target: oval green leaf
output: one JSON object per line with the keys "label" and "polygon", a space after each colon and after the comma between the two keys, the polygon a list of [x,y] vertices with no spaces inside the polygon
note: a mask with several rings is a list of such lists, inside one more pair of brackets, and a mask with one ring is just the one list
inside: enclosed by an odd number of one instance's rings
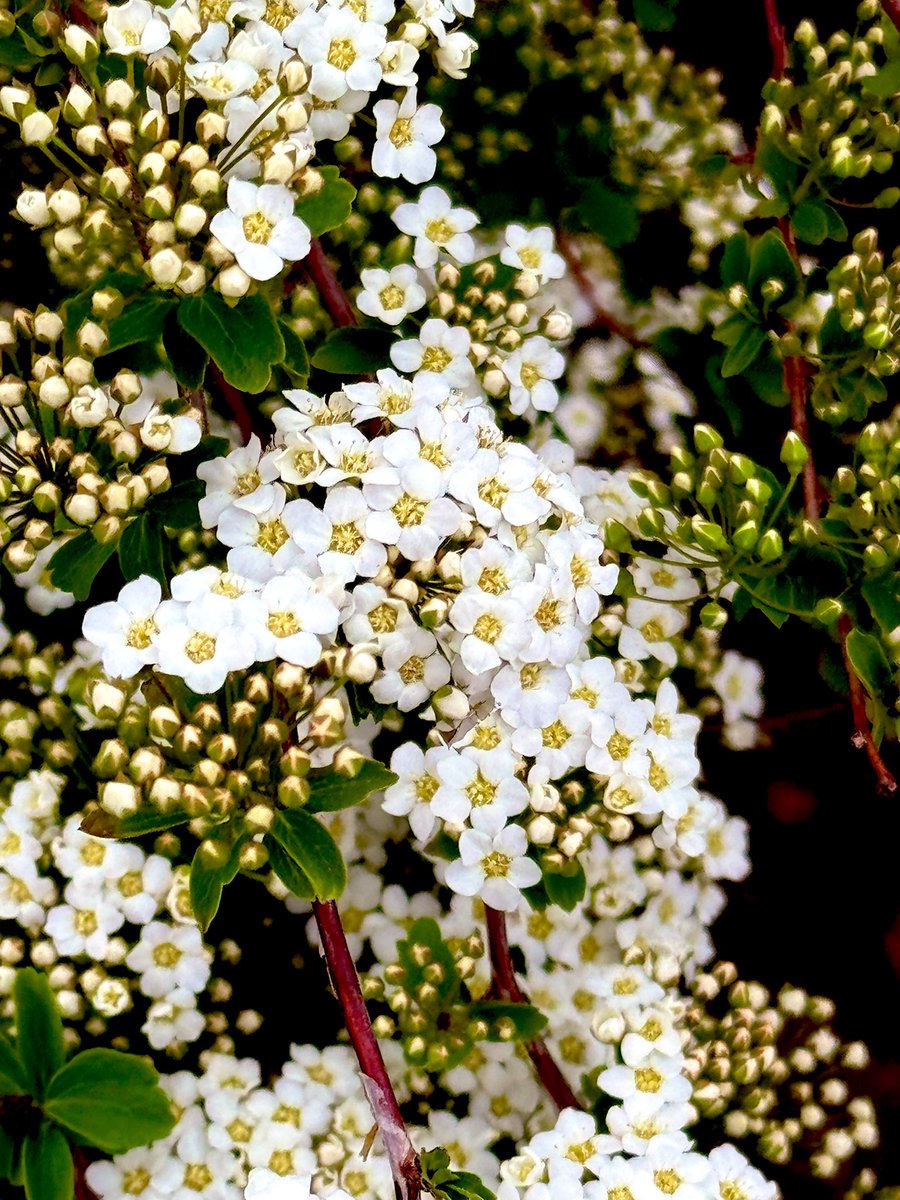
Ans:
{"label": "oval green leaf", "polygon": [[331,835],[320,822],[303,810],[293,809],[279,812],[271,831],[271,836],[287,853],[309,879],[313,887],[316,899],[329,900],[338,898],[343,892],[347,882],[346,868],[339,849]]}

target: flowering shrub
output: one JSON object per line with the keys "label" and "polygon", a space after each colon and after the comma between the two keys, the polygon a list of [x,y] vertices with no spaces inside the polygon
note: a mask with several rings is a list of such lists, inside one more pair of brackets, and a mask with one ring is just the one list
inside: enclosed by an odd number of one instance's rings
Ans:
{"label": "flowering shrub", "polygon": [[[676,0],[475,4],[473,0],[133,0],[13,4],[0,12],[1,100],[19,252],[46,267],[46,302],[17,308],[13,271],[0,328],[0,527],[8,609],[0,660],[0,995],[0,1176],[33,1200],[419,1200],[771,1200],[809,1179],[825,1194],[857,1200],[878,1190],[879,1121],[861,1075],[869,1052],[833,1030],[834,1003],[787,983],[774,995],[716,956],[711,927],[749,868],[747,823],[706,789],[697,743],[704,725],[736,752],[761,739],[763,672],[740,633],[748,613],[812,624],[880,789],[896,789],[884,743],[897,737],[898,435],[887,382],[900,365],[890,227],[856,221],[891,215],[900,189],[882,186],[900,142],[900,9],[862,0],[853,27],[822,40],[808,19],[788,42],[772,0],[765,3],[773,62],[757,137],[723,117],[719,81],[664,48]],[[643,233],[664,213],[684,235],[673,286],[647,286]]]}

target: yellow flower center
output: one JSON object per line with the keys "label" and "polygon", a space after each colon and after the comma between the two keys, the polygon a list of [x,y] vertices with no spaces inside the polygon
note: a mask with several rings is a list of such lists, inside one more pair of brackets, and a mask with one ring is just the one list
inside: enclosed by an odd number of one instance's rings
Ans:
{"label": "yellow flower center", "polygon": [[680,1176],[671,1168],[654,1171],[654,1181],[657,1187],[663,1194],[672,1195],[677,1191],[680,1186],[682,1181]]}
{"label": "yellow flower center", "polygon": [[623,761],[629,755],[631,744],[631,739],[620,733],[614,733],[610,738],[607,746],[607,750],[611,758],[617,761]]}
{"label": "yellow flower center", "polygon": [[496,851],[492,851],[482,859],[482,867],[487,877],[504,877],[507,875],[512,862],[511,857],[500,852]]}
{"label": "yellow flower center", "polygon": [[532,390],[543,377],[534,365],[525,363],[521,368],[520,373],[521,384],[528,390]]}
{"label": "yellow flower center", "polygon": [[369,614],[369,621],[374,633],[386,633],[393,632],[396,627],[398,619],[398,610],[387,602],[383,602],[371,610]]}
{"label": "yellow flower center", "polygon": [[96,932],[98,928],[98,923],[96,915],[93,911],[77,911],[74,921],[75,930],[82,936],[89,936]]}
{"label": "yellow flower center", "polygon": [[396,284],[389,284],[379,292],[379,298],[383,308],[386,310],[393,310],[403,306],[405,298],[404,290]]}
{"label": "yellow flower center", "polygon": [[658,1071],[651,1067],[643,1067],[635,1071],[635,1083],[638,1090],[642,1092],[654,1094],[660,1090],[663,1082],[663,1077]]}
{"label": "yellow flower center", "polygon": [[422,658],[414,655],[409,658],[399,669],[399,674],[402,681],[405,685],[421,681],[424,675],[424,662]]}
{"label": "yellow flower center", "polygon": [[118,880],[118,888],[121,894],[126,898],[132,898],[140,894],[143,890],[143,882],[141,872],[137,870],[126,873]]}
{"label": "yellow flower center", "polygon": [[414,788],[417,800],[423,803],[429,803],[439,788],[439,781],[429,773],[417,779],[414,785]]}
{"label": "yellow flower center", "polygon": [[496,617],[486,612],[480,616],[474,624],[473,629],[474,636],[490,645],[494,644],[503,630],[503,625]]}
{"label": "yellow flower center", "polygon": [[213,1176],[209,1167],[204,1163],[195,1163],[188,1166],[184,1175],[184,1186],[199,1193],[207,1189],[213,1183]]}
{"label": "yellow flower center", "polygon": [[261,485],[261,479],[258,470],[252,469],[243,473],[236,478],[233,493],[238,496],[245,496],[255,491]]}
{"label": "yellow flower center", "polygon": [[327,56],[328,63],[340,71],[345,71],[351,67],[357,58],[357,53],[353,43],[350,39],[333,39],[330,44]]}
{"label": "yellow flower center", "polygon": [[135,1168],[123,1174],[121,1186],[124,1193],[131,1196],[140,1196],[151,1183],[151,1176],[145,1168]]}
{"label": "yellow flower center", "polygon": [[392,506],[392,511],[399,525],[404,528],[420,525],[424,517],[428,505],[427,501],[417,499],[405,493]]}
{"label": "yellow flower center", "polygon": [[281,518],[275,518],[269,521],[260,522],[255,544],[266,553],[273,555],[289,540],[289,533]]}
{"label": "yellow flower center", "polygon": [[154,947],[152,954],[153,960],[157,966],[168,968],[174,967],[180,960],[182,956],[181,950],[173,943],[169,942],[161,943]]}
{"label": "yellow flower center", "polygon": [[258,211],[244,217],[242,223],[243,232],[247,241],[256,244],[267,244],[274,228],[273,223],[262,213]]}
{"label": "yellow flower center", "polygon": [[432,242],[439,245],[444,245],[454,235],[455,231],[452,225],[444,218],[434,218],[426,223],[424,231],[426,238]]}
{"label": "yellow flower center", "polygon": [[185,653],[190,660],[196,664],[206,662],[213,658],[216,650],[216,638],[206,633],[199,632],[192,635],[185,645]]}
{"label": "yellow flower center", "polygon": [[329,550],[340,553],[355,554],[364,543],[364,536],[353,521],[334,525],[332,531]]}
{"label": "yellow flower center", "polygon": [[444,372],[452,361],[452,356],[448,351],[441,347],[435,346],[431,346],[424,349],[422,360],[421,369],[423,370],[435,373]]}
{"label": "yellow flower center", "polygon": [[478,486],[478,494],[481,500],[491,506],[499,509],[509,494],[509,489],[496,478],[491,478],[482,481]]}
{"label": "yellow flower center", "polygon": [[157,631],[157,627],[153,619],[149,617],[144,619],[131,622],[128,628],[126,636],[126,643],[129,647],[139,649],[146,649],[151,643],[153,636]]}
{"label": "yellow flower center", "polygon": [[498,787],[485,778],[478,770],[475,778],[465,789],[466,795],[473,807],[479,807],[489,804],[494,800]]}
{"label": "yellow flower center", "polygon": [[570,733],[560,720],[556,720],[550,725],[546,727],[542,730],[542,742],[544,746],[548,748],[559,749],[563,747],[569,739]]}
{"label": "yellow flower center", "polygon": [[301,631],[301,626],[295,614],[289,611],[279,611],[270,613],[267,622],[267,629],[275,636],[280,638],[294,635]]}
{"label": "yellow flower center", "polygon": [[101,843],[93,842],[89,842],[81,849],[80,856],[83,862],[89,866],[99,866],[104,860],[106,856],[106,847]]}
{"label": "yellow flower center", "polygon": [[389,133],[389,138],[395,147],[399,149],[411,144],[413,140],[412,119],[404,117],[398,117],[393,123]]}
{"label": "yellow flower center", "polygon": [[541,261],[541,256],[540,251],[533,247],[527,246],[520,249],[518,252],[520,260],[525,268],[533,271],[539,268]]}
{"label": "yellow flower center", "polygon": [[482,590],[493,595],[499,595],[508,589],[508,583],[504,571],[500,568],[484,568],[481,573],[478,580],[478,587]]}
{"label": "yellow flower center", "polygon": [[534,615],[536,621],[545,633],[556,627],[561,623],[560,606],[560,600],[548,598],[541,602]]}

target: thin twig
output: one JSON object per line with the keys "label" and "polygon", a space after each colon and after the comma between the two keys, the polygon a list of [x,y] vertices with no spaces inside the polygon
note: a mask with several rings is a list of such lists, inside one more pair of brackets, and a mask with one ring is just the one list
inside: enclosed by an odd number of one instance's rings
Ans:
{"label": "thin twig", "polygon": [[74,1173],[74,1185],[73,1200],[99,1200],[98,1196],[86,1181],[86,1171],[91,1162],[83,1148],[70,1142],[70,1149],[72,1154]]}
{"label": "thin twig", "polygon": [[356,969],[348,945],[335,901],[314,901],[313,909],[333,989],[343,1011],[345,1024],[361,1071],[364,1088],[390,1163],[397,1200],[418,1200],[422,1189],[422,1176],[418,1156],[409,1138],[364,1001]]}
{"label": "thin twig", "polygon": [[[809,434],[808,411],[812,366],[804,357],[791,355],[784,358],[783,365],[784,386],[790,398],[791,427],[807,449],[807,460],[803,469],[804,514],[809,523],[818,524],[821,513],[818,478]],[[894,792],[897,787],[896,781],[882,759],[874,738],[866,710],[865,689],[853,666],[848,650],[847,640],[852,630],[851,618],[845,613],[839,620],[838,631],[848,680],[852,715],[855,728],[852,740],[855,746],[865,749],[881,792]],[[764,0],[772,57],[772,76],[781,79],[787,68],[787,46],[784,29],[779,18],[776,0]],[[778,228],[799,273],[800,263],[795,237],[788,216],[778,220]],[[900,0],[894,1],[900,15]]]}
{"label": "thin twig", "polygon": [[348,298],[336,276],[318,238],[313,238],[308,256],[302,261],[302,265],[316,289],[324,307],[338,327],[354,326],[358,324],[355,312]]}
{"label": "thin twig", "polygon": [[[518,985],[511,957],[508,939],[505,914],[485,904],[488,945],[492,969],[492,993],[498,999],[519,1003],[527,1003],[527,998]],[[527,1045],[528,1054],[543,1086],[559,1109],[582,1107],[543,1040],[536,1039]]]}
{"label": "thin twig", "polygon": [[214,390],[225,402],[238,426],[243,441],[246,445],[254,432],[261,433],[260,429],[255,428],[254,416],[258,419],[258,414],[249,410],[245,402],[244,394],[226,380],[217,364],[210,362],[209,373],[214,385]]}
{"label": "thin twig", "polygon": [[592,279],[585,269],[578,252],[565,232],[557,229],[557,245],[560,253],[567,264],[579,290],[592,311],[592,327],[603,329],[612,334],[621,338],[636,348],[645,348],[650,344],[639,337],[636,332],[613,315],[601,303]]}

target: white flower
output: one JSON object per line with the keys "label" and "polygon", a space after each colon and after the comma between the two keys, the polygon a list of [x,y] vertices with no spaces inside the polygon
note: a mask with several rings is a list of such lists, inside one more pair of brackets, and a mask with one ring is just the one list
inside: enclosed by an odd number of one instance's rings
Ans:
{"label": "white flower", "polygon": [[426,385],[440,394],[441,401],[446,398],[448,388],[469,389],[475,381],[474,368],[468,357],[471,341],[469,331],[461,326],[450,326],[440,318],[429,318],[423,324],[416,339],[405,340],[393,344],[390,351],[391,361],[398,370],[416,374],[416,380],[423,376],[423,393]]}
{"label": "white flower", "polygon": [[453,31],[445,36],[434,53],[435,62],[442,71],[453,79],[463,79],[471,63],[473,53],[477,48],[477,42],[462,31]]}
{"label": "white flower", "polygon": [[429,389],[427,380],[419,374],[414,380],[407,379],[388,368],[377,371],[375,383],[345,384],[344,392],[354,404],[353,419],[356,424],[371,418],[384,419],[397,428],[410,428],[415,425],[423,409],[434,407],[444,398]]}
{"label": "white flower", "polygon": [[283,269],[285,263],[304,258],[309,252],[311,242],[309,229],[303,221],[293,215],[294,196],[290,189],[281,184],[265,184],[258,186],[247,181],[233,179],[229,182],[227,196],[228,208],[215,214],[210,224],[211,233],[234,255],[239,265],[252,279],[263,281],[273,278]]}
{"label": "white flower", "polygon": [[389,325],[398,325],[410,313],[422,307],[426,301],[425,291],[419,283],[416,268],[404,263],[387,271],[380,269],[370,269],[361,271],[362,290],[356,297],[357,306],[365,315],[379,319]]}
{"label": "white flower", "polygon": [[626,608],[626,623],[622,627],[619,638],[619,652],[625,658],[640,661],[652,656],[668,668],[673,669],[677,662],[677,652],[671,640],[687,625],[687,615],[677,607],[667,603],[641,599],[630,599]]}
{"label": "white flower", "polygon": [[245,1200],[309,1200],[311,1180],[308,1176],[291,1175],[284,1176],[262,1167],[254,1167],[249,1173],[244,1193]]}
{"label": "white flower", "polygon": [[415,184],[424,183],[432,177],[436,168],[437,158],[432,146],[442,139],[444,131],[440,119],[441,111],[437,105],[427,103],[417,108],[417,97],[415,88],[409,88],[400,104],[387,99],[376,102],[372,111],[377,123],[376,140],[372,155],[372,168],[376,175],[391,178],[401,177]]}
{"label": "white flower", "polygon": [[478,215],[466,209],[454,209],[447,193],[441,187],[434,186],[424,189],[416,203],[400,204],[391,214],[393,221],[402,232],[415,238],[414,261],[421,269],[435,265],[442,249],[459,262],[466,263],[472,261],[475,252],[474,241],[469,231],[478,224]]}
{"label": "white flower", "polygon": [[431,835],[437,823],[436,817],[431,807],[431,801],[440,785],[436,770],[443,758],[454,752],[444,747],[431,747],[424,752],[413,743],[406,743],[395,750],[391,758],[390,768],[398,777],[397,782],[386,789],[382,809],[389,814],[407,817],[414,836],[425,842]]}
{"label": "white flower", "polygon": [[459,529],[461,515],[457,505],[448,497],[441,494],[440,484],[426,468],[429,464],[412,463],[400,472],[400,482],[395,485],[366,484],[363,488],[364,498],[372,510],[365,527],[367,535],[385,545],[393,545],[410,561],[430,558],[435,554],[441,542]]}
{"label": "white flower", "polygon": [[724,721],[729,724],[745,717],[757,718],[761,715],[763,707],[762,687],[763,673],[759,663],[732,650],[727,650],[723,653],[721,666],[712,676],[710,682],[722,701]]}
{"label": "white flower", "polygon": [[176,601],[167,601],[158,609],[157,619],[160,631],[159,667],[162,672],[180,677],[194,691],[205,694],[219,689],[230,671],[248,667],[254,660],[255,640],[241,635],[240,628],[235,625],[234,604],[224,596],[210,595],[183,605]]}
{"label": "white flower", "polygon": [[188,64],[185,69],[185,74],[195,94],[210,102],[225,102],[250,90],[258,81],[258,73],[249,63],[236,59],[223,61],[206,61]]}
{"label": "white flower", "polygon": [[561,377],[565,368],[565,359],[543,336],[531,336],[522,345],[510,353],[504,362],[502,369],[510,383],[509,399],[511,412],[519,416],[527,410],[529,403],[538,411],[551,412],[555,409],[558,401],[558,390],[550,381]]}
{"label": "white flower", "polygon": [[654,1053],[640,1065],[633,1068],[623,1065],[609,1067],[601,1073],[598,1079],[598,1086],[609,1095],[619,1097],[627,1101],[633,1097],[639,1097],[641,1104],[651,1113],[667,1103],[682,1103],[688,1101],[692,1093],[691,1082],[681,1073],[683,1062],[681,1056],[666,1056]]}
{"label": "white flower", "polygon": [[485,818],[481,829],[464,829],[459,842],[460,858],[449,865],[446,871],[446,883],[454,891],[466,896],[479,895],[486,904],[506,912],[514,911],[519,904],[522,889],[537,884],[541,877],[541,870],[537,863],[524,855],[529,843],[525,831],[519,825],[504,825],[505,817],[496,811]]}
{"label": "white flower", "polygon": [[144,55],[152,54],[160,50],[170,42],[169,26],[157,15],[153,6],[145,0],[127,0],[126,4],[110,7],[102,30],[105,41],[112,52],[123,55],[139,54]]}
{"label": "white flower", "polygon": [[126,957],[127,966],[140,975],[139,985],[142,992],[153,999],[164,998],[179,987],[196,994],[204,989],[210,973],[209,953],[204,946],[199,930],[195,925],[169,925],[162,922],[152,922],[142,928],[139,940]]}
{"label": "white flower", "polygon": [[254,433],[246,445],[236,449],[224,457],[215,458],[202,463],[197,468],[197,476],[206,483],[206,494],[199,502],[199,515],[205,528],[215,527],[225,509],[232,505],[251,510],[256,506],[256,499],[265,486],[278,478],[278,471],[273,454],[263,454],[259,438]]}
{"label": "white flower", "polygon": [[394,703],[403,712],[410,711],[423,703],[436,691],[447,683],[450,677],[450,665],[438,649],[436,640],[431,632],[418,626],[410,626],[402,631],[386,636],[382,654],[384,672],[371,683],[372,695],[381,703]]}
{"label": "white flower", "polygon": [[775,1200],[779,1193],[779,1189],[775,1183],[767,1181],[759,1171],[751,1165],[737,1149],[730,1145],[722,1145],[712,1150],[708,1156],[708,1160],[714,1192],[718,1196],[728,1196],[739,1197],[743,1200]]}
{"label": "white flower", "polygon": [[528,639],[525,611],[514,597],[506,595],[493,596],[472,587],[461,592],[451,607],[449,618],[453,626],[464,635],[459,651],[463,665],[476,675],[499,666],[503,660],[510,661],[516,658]]}
{"label": "white flower", "polygon": [[146,1020],[141,1029],[152,1048],[162,1050],[180,1043],[194,1042],[201,1036],[206,1026],[206,1018],[197,1010],[195,994],[187,989],[176,987],[164,999],[158,1000],[149,1007]]}
{"label": "white flower", "polygon": [[565,264],[562,258],[553,251],[554,240],[553,229],[545,226],[528,230],[519,224],[510,224],[505,231],[506,245],[500,254],[501,261],[505,264],[521,270],[534,277],[538,283],[561,278],[565,273]]}
{"label": "white flower", "polygon": [[459,753],[452,753],[441,758],[436,767],[440,785],[431,802],[431,811],[443,820],[463,824],[473,813],[477,813],[480,825],[489,813],[499,813],[505,822],[510,816],[519,814],[527,808],[529,800],[528,790],[522,782],[509,772],[502,756],[497,756],[495,761],[490,753],[481,755],[478,759]]}
{"label": "white flower", "polygon": [[[383,25],[361,20],[351,8],[327,6],[314,15],[316,19],[301,19],[302,35],[299,44],[304,61],[311,66],[309,89],[312,95],[324,101],[337,101],[349,90],[371,92],[377,88],[382,76],[382,67],[378,60],[386,41],[386,31]],[[293,38],[288,38],[288,45],[297,44]]]}
{"label": "white flower", "polygon": [[142,575],[123,586],[116,601],[106,602],[88,609],[83,620],[83,635],[100,649],[103,668],[108,675],[119,678],[130,678],[144,666],[158,661],[157,627],[156,618],[161,599],[161,585],[148,575]]}
{"label": "white flower", "polygon": [[337,607],[301,573],[294,572],[268,580],[260,594],[246,597],[242,604],[242,614],[256,642],[256,655],[261,662],[277,658],[309,669],[320,660],[323,647],[322,637],[331,638],[337,630],[339,615]]}

